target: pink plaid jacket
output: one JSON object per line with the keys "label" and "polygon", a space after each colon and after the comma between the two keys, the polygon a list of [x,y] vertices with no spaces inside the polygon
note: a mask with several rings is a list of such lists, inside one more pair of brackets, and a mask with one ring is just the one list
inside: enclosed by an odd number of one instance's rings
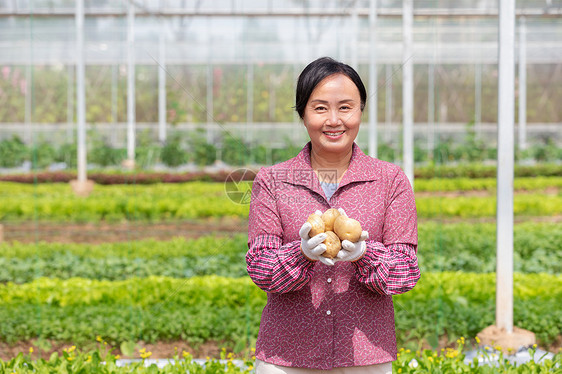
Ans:
{"label": "pink plaid jacket", "polygon": [[[279,365],[320,369],[378,364],[395,360],[397,354],[392,296],[413,289],[420,276],[417,260],[417,218],[413,191],[404,173],[396,165],[366,156],[355,143],[350,164],[331,200],[327,200],[310,163],[310,142],[296,157],[274,166],[261,169],[253,182],[249,219],[248,251],[246,257],[248,273],[254,282],[269,295],[263,312],[256,347],[256,357],[260,360]],[[317,209],[323,211],[331,207],[344,209],[349,217],[357,219],[369,234],[366,253],[363,258],[355,262],[339,262],[332,266],[309,261],[301,254],[299,230],[309,215]]]}

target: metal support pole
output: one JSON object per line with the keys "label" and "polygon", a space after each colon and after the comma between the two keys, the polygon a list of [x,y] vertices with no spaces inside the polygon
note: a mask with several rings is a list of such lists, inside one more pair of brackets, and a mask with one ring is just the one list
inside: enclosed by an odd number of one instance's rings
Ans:
{"label": "metal support pole", "polygon": [[[428,64],[428,122],[427,145],[428,159],[431,160],[433,159],[433,150],[435,146],[435,69],[434,60]],[[433,57],[435,58],[435,52]]]}
{"label": "metal support pole", "polygon": [[158,120],[159,118],[158,137],[160,143],[165,143],[167,135],[166,132],[166,126],[167,122],[166,117],[166,44],[164,32],[162,29],[159,36],[159,50],[158,73]]}
{"label": "metal support pole", "polygon": [[276,98],[276,90],[277,86],[273,71],[272,73],[271,71],[269,75],[268,73],[268,89],[269,93],[268,98],[269,101],[268,110],[269,121],[274,122],[275,122],[275,118]]}
{"label": "metal support pole", "polygon": [[524,17],[520,17],[519,50],[519,103],[518,122],[519,138],[519,150],[523,150],[527,148],[526,135],[526,127],[527,122],[526,115],[526,106],[527,102],[526,97],[526,91],[527,87],[526,82],[526,69],[527,65],[526,58],[526,22]]}
{"label": "metal support pole", "polygon": [[245,137],[246,141],[251,142],[253,138],[250,127],[253,122],[254,112],[254,68],[253,63],[248,63],[247,68],[247,104],[245,132]]}
{"label": "metal support pole", "polygon": [[211,126],[213,125],[214,118],[213,113],[213,87],[214,83],[213,70],[213,66],[210,62],[207,65],[207,82],[206,105],[207,124],[206,129],[206,137],[207,143],[211,144],[213,142]]}
{"label": "metal support pole", "polygon": [[[35,140],[32,127],[32,123],[34,114],[34,92],[33,77],[34,45],[34,29],[33,31],[34,24],[33,3],[30,4],[29,25],[29,61],[25,67],[25,105],[24,120],[25,122],[23,139],[27,143],[31,142],[34,148],[35,146]],[[33,162],[31,166],[33,167]]]}
{"label": "metal support pole", "polygon": [[474,119],[475,125],[475,131],[478,136],[481,136],[482,128],[481,130],[482,114],[482,63],[476,63],[475,68],[475,115]]}
{"label": "metal support pole", "polygon": [[352,23],[350,39],[351,43],[350,42],[351,54],[351,65],[354,69],[358,70],[358,29],[359,17],[358,12],[356,7],[354,7],[351,13],[351,23]]}
{"label": "metal support pole", "polygon": [[427,150],[428,160],[434,160],[435,136],[435,66],[437,59],[437,50],[440,40],[434,20],[432,22],[433,39],[432,48],[432,58],[428,65],[428,121],[427,144]]}
{"label": "metal support pole", "polygon": [[388,62],[385,67],[385,71],[386,75],[385,80],[385,123],[386,121],[385,130],[385,142],[390,144],[392,137],[391,128],[392,124],[393,104],[393,78],[392,67]]}
{"label": "metal support pole", "polygon": [[77,163],[78,173],[77,178],[78,182],[85,182],[87,178],[87,163],[85,117],[85,72],[84,49],[84,0],[76,0],[76,46],[77,50],[76,55],[76,74],[77,124]]}
{"label": "metal support pole", "polygon": [[68,71],[67,78],[68,76],[67,89],[67,125],[66,138],[68,143],[73,142],[74,118],[74,104],[75,106],[74,97],[75,99],[74,90],[74,84],[75,86],[74,78],[75,72],[72,65],[68,64]]}
{"label": "metal support pole", "polygon": [[135,30],[134,24],[135,16],[135,6],[133,2],[128,2],[127,25],[127,48],[128,54],[127,58],[128,66],[128,73],[127,112],[128,125],[127,128],[127,157],[130,164],[135,160],[135,122],[136,120],[135,101],[135,40],[134,36]]}
{"label": "metal support pole", "polygon": [[377,157],[377,150],[378,146],[377,141],[378,110],[377,106],[378,102],[377,77],[377,58],[376,49],[377,43],[376,38],[377,4],[377,0],[371,0],[370,5],[369,20],[370,30],[369,73],[368,91],[370,92],[369,99],[369,146],[368,150],[371,157]]}
{"label": "metal support pole", "polygon": [[403,169],[412,186],[414,185],[414,166],[413,162],[414,158],[413,129],[413,52],[413,0],[404,0],[403,3],[403,92]]}
{"label": "metal support pole", "polygon": [[[341,39],[349,40],[349,34],[341,36],[344,34],[338,32],[335,36],[336,38],[335,43],[337,50],[336,54],[337,58],[341,61],[346,61],[352,53],[348,43],[343,43]],[[347,26],[345,26],[346,20],[341,20],[342,29],[347,29]],[[353,61],[349,63],[353,66]],[[310,46],[313,47],[314,43]],[[309,48],[309,50],[311,49],[313,48]]]}
{"label": "metal support pole", "polygon": [[112,75],[111,86],[111,116],[113,124],[118,122],[118,97],[117,99],[118,92],[119,66],[114,64],[111,68]]}
{"label": "metal support pole", "polygon": [[499,55],[498,64],[499,68],[498,87],[498,154],[497,177],[497,261],[496,284],[496,325],[508,333],[513,333],[513,206],[514,152],[514,64],[515,16],[515,0],[499,0]]}
{"label": "metal support pole", "polygon": [[[118,95],[119,87],[118,89],[119,71],[119,65],[113,64],[111,67],[111,116],[112,122],[115,126],[119,120],[118,117]],[[110,137],[112,144],[117,144],[119,139],[120,135],[117,131],[111,131]]]}
{"label": "metal support pole", "polygon": [[25,127],[24,138],[26,142],[30,142],[33,136],[32,131],[32,125],[31,123],[33,114],[32,111],[33,106],[32,102],[34,93],[32,87],[33,80],[33,76],[32,71],[33,67],[31,63],[26,65],[25,70],[26,79],[25,80],[26,84],[25,91],[25,108],[24,117]]}

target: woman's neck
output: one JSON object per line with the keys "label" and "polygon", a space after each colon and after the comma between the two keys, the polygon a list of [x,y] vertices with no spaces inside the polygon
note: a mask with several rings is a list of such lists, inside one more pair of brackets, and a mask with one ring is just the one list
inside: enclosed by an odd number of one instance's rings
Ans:
{"label": "woman's neck", "polygon": [[344,174],[348,169],[352,154],[352,148],[344,154],[320,154],[315,151],[314,148],[311,148],[311,166],[318,176],[321,182],[339,183]]}

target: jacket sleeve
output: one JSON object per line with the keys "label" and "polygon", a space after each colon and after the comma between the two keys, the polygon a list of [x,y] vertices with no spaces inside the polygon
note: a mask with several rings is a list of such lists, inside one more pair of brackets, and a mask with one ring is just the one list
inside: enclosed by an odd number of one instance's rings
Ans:
{"label": "jacket sleeve", "polygon": [[359,260],[355,262],[357,269],[357,277],[360,282],[364,284],[373,291],[385,295],[393,295],[403,293],[412,289],[416,284],[420,277],[420,273],[416,253],[416,249],[413,245],[405,244],[392,244],[386,247],[381,242],[368,241],[365,255]]}
{"label": "jacket sleeve", "polygon": [[390,295],[403,293],[412,289],[420,277],[420,272],[417,259],[417,215],[413,191],[411,186],[405,174],[396,166],[393,172],[389,173],[387,197],[384,219],[382,242],[368,241],[365,255],[359,260],[355,262],[357,269],[357,279],[372,290],[381,294]]}
{"label": "jacket sleeve", "polygon": [[300,240],[282,244],[283,228],[277,208],[275,193],[275,181],[267,171],[267,169],[261,169],[253,182],[249,216],[248,241],[248,251],[246,255],[247,270],[250,277],[257,286],[266,292],[281,293],[299,290],[311,280],[314,263],[305,258],[300,249]]}

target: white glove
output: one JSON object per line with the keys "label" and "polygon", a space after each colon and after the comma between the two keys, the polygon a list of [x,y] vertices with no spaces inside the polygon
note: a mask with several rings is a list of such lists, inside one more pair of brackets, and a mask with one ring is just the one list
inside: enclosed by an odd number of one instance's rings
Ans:
{"label": "white glove", "polygon": [[[335,259],[337,261],[346,261],[353,262],[358,260],[363,257],[366,251],[366,242],[365,242],[368,238],[368,231],[362,231],[361,235],[358,241],[354,243],[348,240],[343,240],[341,244],[342,244],[342,249],[338,253]],[[347,216],[346,212],[341,208],[338,209],[341,215]]]}
{"label": "white glove", "polygon": [[[326,250],[326,245],[322,243],[326,239],[327,235],[326,233],[321,233],[311,238],[309,235],[309,233],[312,227],[310,223],[305,222],[299,231],[299,234],[301,238],[301,250],[303,254],[308,260],[315,261],[320,261],[326,265],[333,266],[334,264],[333,260],[322,256],[322,255]],[[315,214],[321,215],[322,214],[318,209]]]}

